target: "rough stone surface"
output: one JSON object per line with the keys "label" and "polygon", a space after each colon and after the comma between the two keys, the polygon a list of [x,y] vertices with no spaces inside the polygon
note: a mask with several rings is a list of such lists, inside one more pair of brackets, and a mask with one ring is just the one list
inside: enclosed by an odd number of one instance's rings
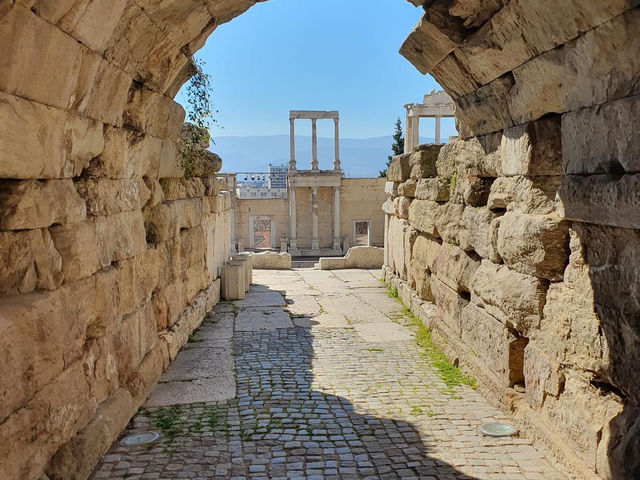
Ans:
{"label": "rough stone surface", "polygon": [[252,255],[252,264],[254,269],[263,269],[286,270],[291,268],[291,255],[287,253],[265,252]]}
{"label": "rough stone surface", "polygon": [[507,212],[500,220],[497,244],[497,251],[506,264],[518,272],[552,280],[561,280],[568,257],[568,224],[553,216],[545,216],[523,215]]}

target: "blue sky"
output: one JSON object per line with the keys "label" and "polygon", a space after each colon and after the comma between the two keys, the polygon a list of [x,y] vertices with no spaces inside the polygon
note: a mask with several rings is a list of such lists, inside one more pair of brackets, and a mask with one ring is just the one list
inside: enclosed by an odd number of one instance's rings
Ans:
{"label": "blue sky", "polygon": [[[297,109],[339,110],[341,117],[341,136],[348,138],[364,138],[391,135],[396,117],[404,118],[403,104],[420,102],[423,95],[438,86],[430,76],[423,76],[407,61],[398,54],[398,49],[421,15],[422,10],[403,0],[271,0],[258,4],[230,22],[218,27],[195,57],[206,61],[205,70],[213,76],[213,97],[222,129],[214,127],[212,136],[233,136],[289,134],[288,110]],[[319,121],[318,136],[333,136],[333,121]],[[296,125],[296,134],[310,135],[310,122],[298,121]],[[421,136],[433,137],[432,121],[422,120]],[[442,137],[455,134],[453,120],[444,120]],[[184,99],[182,91],[177,98],[180,103]]]}

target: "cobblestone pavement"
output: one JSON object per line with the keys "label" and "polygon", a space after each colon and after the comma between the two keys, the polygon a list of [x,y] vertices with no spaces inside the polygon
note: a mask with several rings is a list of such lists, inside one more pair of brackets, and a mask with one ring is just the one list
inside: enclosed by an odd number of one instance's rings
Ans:
{"label": "cobblestone pavement", "polygon": [[[447,387],[417,345],[410,327],[403,325],[402,306],[389,296],[373,271],[324,271],[300,270],[283,272],[255,271],[254,284],[245,301],[219,304],[167,372],[145,408],[141,409],[122,436],[151,429],[161,433],[161,439],[151,446],[131,448],[116,442],[97,468],[92,479],[263,479],[270,478],[331,479],[386,478],[457,479],[564,479],[524,438],[514,437],[499,439],[480,436],[476,428],[485,421],[508,420],[468,386]],[[235,378],[235,396],[225,401],[205,401],[209,391],[215,397],[215,386],[219,381],[224,391],[227,377]],[[228,361],[230,372],[207,371],[201,355],[218,355],[224,365],[224,351],[235,361]],[[192,392],[205,392],[203,402],[189,403]],[[201,390],[190,388],[192,382],[208,386]],[[278,292],[286,293],[286,303]]]}

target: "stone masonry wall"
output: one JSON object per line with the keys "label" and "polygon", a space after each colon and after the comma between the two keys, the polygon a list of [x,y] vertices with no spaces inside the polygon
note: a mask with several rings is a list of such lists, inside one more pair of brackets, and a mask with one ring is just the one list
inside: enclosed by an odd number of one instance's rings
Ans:
{"label": "stone masonry wall", "polygon": [[158,377],[219,295],[218,267],[229,253],[229,195],[223,182],[205,175],[185,180],[176,164],[176,139],[183,124],[184,110],[171,99],[193,71],[188,59],[215,27],[240,13],[256,2],[177,1],[83,0],[0,0],[0,285],[0,476],[4,480],[34,480],[47,473],[49,480],[84,479],[145,398]]}
{"label": "stone masonry wall", "polygon": [[400,51],[422,72],[430,72],[455,101],[459,139],[444,146],[423,146],[411,153],[395,157],[388,173],[386,212],[386,252],[387,278],[398,286],[403,299],[430,325],[446,350],[476,375],[491,397],[515,411],[521,425],[547,446],[581,478],[640,478],[640,205],[638,183],[640,171],[640,93],[638,79],[640,75],[640,9],[637,1],[561,2],[436,0],[425,3],[425,15]]}

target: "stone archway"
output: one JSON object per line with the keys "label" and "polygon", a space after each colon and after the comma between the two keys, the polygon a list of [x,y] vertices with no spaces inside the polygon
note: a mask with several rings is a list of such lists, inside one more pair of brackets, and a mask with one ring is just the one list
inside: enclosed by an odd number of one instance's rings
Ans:
{"label": "stone archway", "polygon": [[[229,196],[224,184],[204,175],[185,181],[175,162],[175,142],[185,114],[172,98],[192,73],[189,58],[216,28],[257,3],[249,0],[0,0],[0,254],[4,265],[0,273],[0,350],[5,369],[0,384],[0,469],[9,479],[37,479],[46,471],[51,479],[82,478],[127,422],[208,307],[217,300],[217,268],[228,252]],[[455,100],[461,140],[446,149],[437,175],[456,184],[462,200],[435,198],[413,200],[407,218],[397,218],[392,208],[389,237],[402,238],[401,258],[391,260],[392,271],[435,303],[457,323],[468,305],[485,309],[468,322],[494,321],[484,315],[520,315],[522,306],[496,287],[472,287],[440,267],[458,262],[445,259],[418,270],[422,254],[413,243],[450,242],[495,276],[504,270],[531,277],[544,292],[535,314],[539,328],[519,333],[528,336],[524,356],[525,397],[514,404],[530,427],[545,440],[579,470],[611,479],[637,474],[638,405],[638,237],[638,94],[640,13],[635,0],[537,2],[456,0],[410,1],[425,8],[425,16],[400,50],[422,73],[430,72]],[[514,392],[490,379],[486,361],[476,366],[500,400]],[[410,158],[401,157],[389,177],[398,184],[407,180]],[[499,188],[501,195],[492,211],[476,191]],[[549,224],[548,198],[558,193],[561,209]],[[492,257],[492,216],[499,217],[497,256]],[[449,296],[460,309],[443,310]],[[424,279],[434,277],[435,289],[427,289]]]}

